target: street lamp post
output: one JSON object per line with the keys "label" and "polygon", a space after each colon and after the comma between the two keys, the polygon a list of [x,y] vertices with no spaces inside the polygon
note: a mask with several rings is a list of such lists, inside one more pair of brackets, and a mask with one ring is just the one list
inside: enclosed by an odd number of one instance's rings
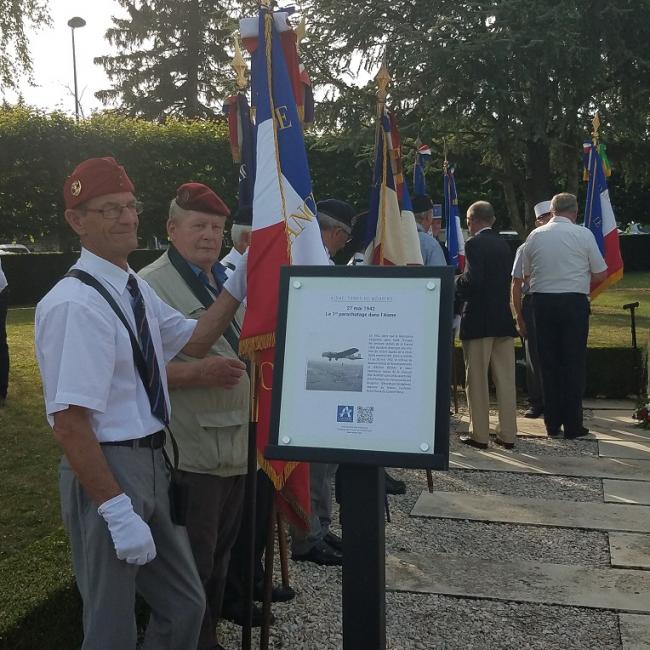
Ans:
{"label": "street lamp post", "polygon": [[75,111],[76,120],[78,123],[79,117],[79,107],[78,90],[77,77],[76,60],[75,37],[74,32],[76,28],[80,28],[86,26],[86,21],[80,17],[72,17],[67,23],[71,29],[72,41],[73,67],[74,81]]}

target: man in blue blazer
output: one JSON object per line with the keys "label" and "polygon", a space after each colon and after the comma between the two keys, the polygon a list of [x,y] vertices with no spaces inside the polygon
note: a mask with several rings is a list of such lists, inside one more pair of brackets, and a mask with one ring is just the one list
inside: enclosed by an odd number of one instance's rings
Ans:
{"label": "man in blue blazer", "polygon": [[477,448],[487,449],[489,440],[489,398],[488,375],[489,369],[496,388],[499,417],[495,442],[504,448],[513,448],[516,436],[516,401],[514,339],[516,331],[510,306],[510,276],[512,265],[512,255],[509,247],[492,228],[495,221],[494,209],[489,202],[479,201],[471,205],[467,212],[467,226],[472,237],[465,244],[466,262],[464,272],[457,277],[456,286],[459,297],[463,302],[461,313],[460,336],[463,345],[466,373],[466,390],[471,419],[470,434],[460,435],[461,442]]}

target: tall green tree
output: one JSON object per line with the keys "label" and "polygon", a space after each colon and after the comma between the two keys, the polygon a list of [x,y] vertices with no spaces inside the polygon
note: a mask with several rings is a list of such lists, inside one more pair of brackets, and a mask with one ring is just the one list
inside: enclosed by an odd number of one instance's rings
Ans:
{"label": "tall green tree", "polygon": [[531,225],[532,205],[560,189],[578,190],[580,170],[580,145],[590,126],[590,114],[599,106],[612,140],[647,140],[650,118],[650,3],[646,0],[624,0],[614,3],[602,0],[439,0],[434,4],[421,0],[356,0],[354,12],[340,12],[340,0],[309,0],[306,9],[311,19],[310,40],[302,48],[314,81],[329,84],[332,91],[321,107],[321,116],[335,128],[359,130],[358,106],[361,101],[366,109],[372,106],[371,88],[360,89],[341,82],[342,74],[362,60],[367,67],[376,66],[384,53],[393,79],[390,101],[400,109],[402,133],[441,145],[444,137],[452,152],[472,153],[487,175],[501,183],[511,225],[523,234]]}
{"label": "tall green tree", "polygon": [[31,73],[32,63],[29,51],[29,45],[26,30],[29,26],[36,27],[49,24],[49,15],[47,11],[47,4],[41,0],[0,0],[0,87],[11,88],[16,88],[18,78],[22,75]]}
{"label": "tall green tree", "polygon": [[128,13],[128,18],[113,18],[113,26],[106,33],[107,41],[118,50],[117,54],[97,57],[94,62],[102,65],[113,85],[108,89],[97,92],[96,96],[107,105],[116,105],[117,111],[124,114],[158,120],[170,116],[190,118],[212,117],[218,113],[218,103],[232,85],[232,75],[228,67],[230,59],[226,49],[237,25],[230,7],[222,0],[117,0]]}

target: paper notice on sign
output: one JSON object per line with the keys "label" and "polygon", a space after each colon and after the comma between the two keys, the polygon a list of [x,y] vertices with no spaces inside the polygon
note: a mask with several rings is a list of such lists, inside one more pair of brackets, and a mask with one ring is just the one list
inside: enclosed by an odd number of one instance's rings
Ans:
{"label": "paper notice on sign", "polygon": [[440,279],[360,278],[343,282],[324,277],[308,277],[289,289],[280,425],[280,438],[298,446],[358,449],[422,453],[424,443],[433,451],[440,295]]}

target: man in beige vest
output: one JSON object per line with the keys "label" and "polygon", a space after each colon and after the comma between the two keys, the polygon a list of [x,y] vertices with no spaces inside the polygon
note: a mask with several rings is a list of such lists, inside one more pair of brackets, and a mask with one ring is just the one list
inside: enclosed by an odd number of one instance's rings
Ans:
{"label": "man in beige vest", "polygon": [[[225,581],[231,549],[239,530],[242,514],[247,457],[247,431],[249,416],[249,381],[244,365],[237,356],[239,328],[234,321],[212,347],[206,358],[198,360],[179,353],[167,366],[171,405],[170,427],[178,446],[179,479],[188,489],[187,531],[199,574],[206,592],[206,609],[197,650],[222,649],[215,636],[215,628],[221,613]],[[178,188],[176,198],[171,202],[167,230],[171,244],[167,252],[139,273],[163,300],[188,317],[198,318],[217,297],[226,278],[225,270],[218,261],[228,209],[221,199],[207,186],[197,183],[187,183]],[[168,440],[167,452],[173,458],[173,450]]]}

